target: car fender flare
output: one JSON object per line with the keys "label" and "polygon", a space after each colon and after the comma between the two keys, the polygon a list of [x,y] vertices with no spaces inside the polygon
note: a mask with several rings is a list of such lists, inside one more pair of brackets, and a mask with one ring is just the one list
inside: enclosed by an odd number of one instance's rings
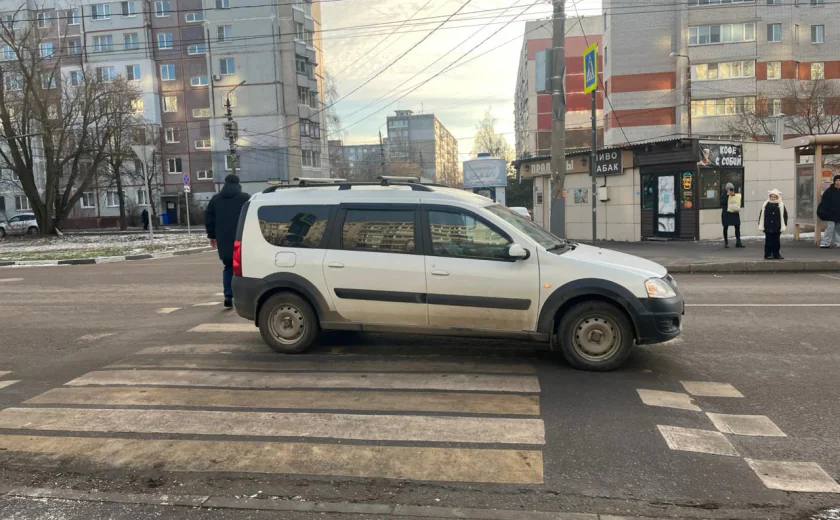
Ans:
{"label": "car fender flare", "polygon": [[639,298],[635,296],[626,288],[616,283],[607,280],[592,278],[574,280],[558,288],[548,297],[541,310],[538,323],[538,332],[554,335],[555,319],[559,310],[572,300],[588,297],[610,301],[626,312],[632,323],[637,336],[639,332],[638,315],[645,312]]}
{"label": "car fender flare", "polygon": [[284,290],[290,290],[299,294],[308,300],[312,305],[321,321],[331,312],[327,301],[318,289],[309,281],[299,275],[291,273],[274,273],[263,278],[263,286],[257,298],[257,304],[255,309],[256,315],[256,319],[258,320],[261,307],[271,294]]}

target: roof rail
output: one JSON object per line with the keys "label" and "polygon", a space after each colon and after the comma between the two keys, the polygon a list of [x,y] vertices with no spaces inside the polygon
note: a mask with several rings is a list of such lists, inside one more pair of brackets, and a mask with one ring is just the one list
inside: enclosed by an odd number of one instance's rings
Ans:
{"label": "roof rail", "polygon": [[393,182],[414,183],[421,184],[421,178],[414,176],[383,176],[376,177],[381,181],[382,181],[383,185],[387,182]]}
{"label": "roof rail", "polygon": [[349,190],[356,186],[381,186],[385,187],[392,186],[403,186],[410,187],[412,191],[420,191],[429,192],[434,191],[431,187],[443,187],[439,185],[432,185],[422,184],[418,182],[394,182],[383,180],[379,182],[361,181],[356,182],[339,179],[321,179],[324,180],[333,180],[338,182],[302,183],[294,185],[279,185],[271,186],[263,190],[262,193],[272,193],[280,189],[308,188],[317,187],[331,187],[338,186],[339,191]]}

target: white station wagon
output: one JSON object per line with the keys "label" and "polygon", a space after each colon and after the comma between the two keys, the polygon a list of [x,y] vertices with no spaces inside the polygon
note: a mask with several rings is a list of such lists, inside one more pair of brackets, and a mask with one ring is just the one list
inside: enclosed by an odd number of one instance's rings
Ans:
{"label": "white station wagon", "polygon": [[384,331],[528,339],[548,343],[578,369],[609,370],[621,366],[635,344],[660,343],[680,335],[685,305],[674,280],[661,265],[641,258],[557,238],[520,215],[481,196],[460,190],[386,178],[380,183],[341,183],[268,189],[252,197],[241,213],[234,253],[234,304],[238,314],[256,323],[265,342],[279,353],[304,352],[323,330]]}

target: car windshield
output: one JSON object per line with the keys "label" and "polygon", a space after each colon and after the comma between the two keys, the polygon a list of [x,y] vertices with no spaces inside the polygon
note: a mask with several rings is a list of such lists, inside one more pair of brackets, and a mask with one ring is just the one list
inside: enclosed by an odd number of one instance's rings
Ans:
{"label": "car windshield", "polygon": [[488,206],[484,208],[512,225],[545,248],[551,251],[565,249],[569,246],[566,241],[555,236],[522,216],[499,204]]}

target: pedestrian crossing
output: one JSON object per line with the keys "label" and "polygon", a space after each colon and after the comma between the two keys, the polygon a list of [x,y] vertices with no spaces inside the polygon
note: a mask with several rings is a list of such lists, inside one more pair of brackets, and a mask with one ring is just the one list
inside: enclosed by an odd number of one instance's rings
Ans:
{"label": "pedestrian crossing", "polygon": [[320,476],[401,479],[422,481],[536,485],[544,482],[543,455],[546,434],[540,406],[540,385],[534,366],[516,360],[394,355],[321,354],[282,356],[259,344],[196,343],[148,347],[111,365],[87,373],[16,406],[0,410],[0,456],[31,455],[57,466],[78,464],[135,470],[150,468],[172,471],[260,473]]}

